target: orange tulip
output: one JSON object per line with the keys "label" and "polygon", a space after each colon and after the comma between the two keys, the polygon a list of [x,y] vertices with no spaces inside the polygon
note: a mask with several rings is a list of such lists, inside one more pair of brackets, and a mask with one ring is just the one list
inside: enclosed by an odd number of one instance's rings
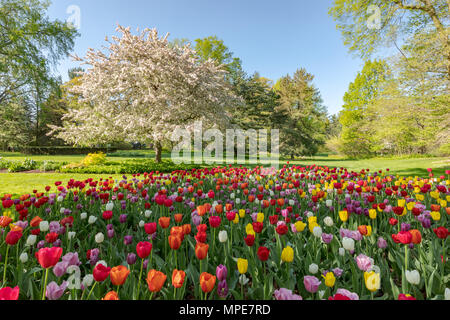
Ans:
{"label": "orange tulip", "polygon": [[119,300],[118,294],[115,291],[111,291],[107,293],[104,298],[101,299],[103,300]]}
{"label": "orange tulip", "polygon": [[159,292],[162,288],[166,280],[167,276],[163,273],[159,271],[152,269],[154,270],[150,270],[147,276],[147,282],[149,290],[154,293]]}
{"label": "orange tulip", "polygon": [[186,274],[184,271],[174,269],[172,275],[172,285],[176,288],[180,288],[183,286],[185,279]]}
{"label": "orange tulip", "polygon": [[225,207],[227,212],[231,211],[233,207],[232,204],[227,203]]}
{"label": "orange tulip", "polygon": [[415,244],[420,244],[422,240],[421,232],[419,230],[415,229],[414,230],[410,230],[408,231],[412,234],[412,238],[411,242]]}
{"label": "orange tulip", "polygon": [[252,203],[253,201],[254,203],[255,197],[254,195],[253,195],[249,195],[248,197],[248,201]]}
{"label": "orange tulip", "polygon": [[203,272],[200,276],[200,285],[203,292],[207,293],[211,292],[214,288],[215,287],[216,277],[206,272]]}
{"label": "orange tulip", "polygon": [[204,205],[206,212],[209,212],[212,207],[213,206],[209,203],[205,203]]}
{"label": "orange tulip", "polygon": [[170,225],[170,218],[168,217],[162,217],[160,218],[159,219],[159,225],[162,227],[160,228],[167,229]]}
{"label": "orange tulip", "polygon": [[187,235],[191,233],[191,228],[192,228],[190,224],[186,224],[182,226],[184,234]]}
{"label": "orange tulip", "polygon": [[216,213],[219,214],[223,213],[223,205],[219,204],[220,205],[216,205],[215,208]]}
{"label": "orange tulip", "polygon": [[119,286],[124,284],[130,272],[130,271],[127,267],[120,265],[122,266],[113,267],[110,271],[110,275],[111,283],[116,286]]}
{"label": "orange tulip", "polygon": [[450,207],[447,207],[446,210],[446,212],[449,216],[450,214]]}
{"label": "orange tulip", "polygon": [[174,216],[175,222],[180,223],[182,221],[183,217],[183,215],[181,214],[175,214]]}
{"label": "orange tulip", "polygon": [[44,221],[38,216],[37,216],[31,220],[30,225],[32,227],[38,227],[40,223],[40,222]]}
{"label": "orange tulip", "polygon": [[279,198],[278,200],[277,198],[277,202],[278,206],[282,207],[282,205],[283,207],[285,202],[283,198]]}
{"label": "orange tulip", "polygon": [[202,260],[206,258],[208,253],[209,246],[208,244],[200,243],[200,242],[196,244],[195,251],[196,257],[200,260]]}
{"label": "orange tulip", "polygon": [[12,221],[12,219],[10,217],[2,216],[0,218],[0,226],[4,228],[8,226]]}
{"label": "orange tulip", "polygon": [[174,235],[170,235],[168,238],[168,240],[170,248],[174,250],[178,250],[180,248],[182,241],[180,235],[176,234]]}
{"label": "orange tulip", "polygon": [[199,216],[204,216],[206,213],[206,207],[203,205],[201,205],[197,207],[197,212]]}
{"label": "orange tulip", "polygon": [[435,204],[431,204],[431,211],[435,211],[436,212],[440,211],[440,205]]}

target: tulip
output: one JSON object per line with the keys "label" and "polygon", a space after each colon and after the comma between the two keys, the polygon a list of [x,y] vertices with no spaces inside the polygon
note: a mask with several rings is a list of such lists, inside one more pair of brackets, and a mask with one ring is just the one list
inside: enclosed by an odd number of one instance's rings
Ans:
{"label": "tulip", "polygon": [[336,292],[336,294],[340,294],[341,295],[347,297],[351,300],[359,300],[359,298],[358,294],[354,293],[351,292],[345,289],[338,289]]}
{"label": "tulip", "polygon": [[313,265],[312,263],[309,267],[309,271],[311,274],[315,274],[317,273],[319,269],[318,265],[313,263]]}
{"label": "tulip", "polygon": [[180,248],[182,241],[181,237],[177,234],[178,235],[170,235],[168,238],[169,245],[171,249],[176,250],[178,250]]}
{"label": "tulip", "polygon": [[217,294],[218,292],[219,297],[224,298],[226,298],[228,294],[229,290],[228,285],[226,281],[227,280],[223,280],[219,282],[218,285]]}
{"label": "tulip", "polygon": [[7,287],[1,288],[0,291],[0,301],[3,300],[18,300],[20,290],[18,286],[14,287],[16,288]]}
{"label": "tulip", "polygon": [[413,271],[406,270],[405,274],[406,276],[407,281],[411,284],[415,285],[419,285],[420,281],[420,275],[418,271],[416,270],[411,270]]}
{"label": "tulip", "polygon": [[334,225],[333,219],[331,217],[327,216],[328,217],[324,218],[324,222],[326,226],[331,227]]}
{"label": "tulip", "polygon": [[209,293],[214,289],[216,280],[216,277],[206,272],[204,272],[200,275],[200,279],[199,279],[201,290],[205,293]]}
{"label": "tulip", "polygon": [[317,292],[318,288],[319,287],[321,283],[316,277],[312,276],[305,276],[304,279],[304,284],[305,288],[308,292],[313,293]]}
{"label": "tulip", "polygon": [[200,260],[202,260],[206,258],[208,253],[209,245],[202,243],[200,243],[200,242],[196,244],[195,251],[196,257]]}
{"label": "tulip", "polygon": [[287,247],[283,249],[281,256],[281,260],[284,262],[288,262],[289,263],[293,261],[294,257],[294,250],[289,246],[287,246]]}
{"label": "tulip", "polygon": [[60,299],[66,289],[68,285],[68,283],[67,281],[63,281],[63,282],[59,287],[56,282],[50,282],[46,289],[46,297],[50,300],[56,300]]}
{"label": "tulip", "polygon": [[41,221],[39,224],[39,229],[43,232],[47,232],[49,229],[49,222],[47,221]]}
{"label": "tulip", "polygon": [[270,250],[268,248],[264,247],[259,247],[257,253],[257,257],[258,255],[259,260],[263,261],[263,262],[268,260],[270,252]]}
{"label": "tulip", "polygon": [[354,251],[355,247],[355,242],[354,240],[350,238],[344,237],[342,241],[343,246],[345,250],[350,251]]}
{"label": "tulip", "polygon": [[139,242],[136,247],[136,251],[138,256],[142,259],[143,259],[147,258],[150,254],[152,250],[152,244],[149,242]]}
{"label": "tulip", "polygon": [[159,271],[153,269],[148,272],[147,279],[146,279],[148,286],[149,290],[153,293],[159,292],[162,288],[167,278],[167,276],[163,273]]}
{"label": "tulip", "polygon": [[107,293],[104,298],[101,299],[103,300],[119,300],[118,292],[117,294],[115,291],[111,291]]}
{"label": "tulip", "polygon": [[240,274],[243,274],[247,272],[248,266],[248,260],[240,258],[239,258],[237,262],[238,269]]}
{"label": "tulip", "polygon": [[276,300],[303,300],[301,296],[294,294],[293,294],[292,290],[281,288],[279,289],[274,291],[274,295]]}
{"label": "tulip", "polygon": [[322,228],[319,226],[315,226],[317,227],[314,227],[313,231],[313,235],[318,238],[321,238],[322,234]]}
{"label": "tulip", "polygon": [[227,231],[220,231],[218,237],[219,237],[219,241],[222,243],[223,243],[227,242],[228,238],[228,236]]}
{"label": "tulip", "polygon": [[364,278],[366,287],[369,291],[374,292],[380,289],[380,274],[373,271],[369,272],[365,272],[364,274]]}
{"label": "tulip", "polygon": [[110,274],[111,268],[106,266],[101,263],[98,263],[94,269],[93,272],[93,276],[95,281],[98,282],[102,282],[106,280]]}
{"label": "tulip", "polygon": [[399,294],[398,299],[399,300],[416,300],[412,295],[408,294]]}
{"label": "tulip", "polygon": [[186,273],[183,271],[174,269],[172,275],[172,285],[176,288],[180,288],[183,286],[185,279]]}
{"label": "tulip", "polygon": [[325,276],[323,274],[322,276],[325,280],[325,285],[330,288],[334,286],[336,279],[333,273],[334,272],[327,272]]}
{"label": "tulip", "polygon": [[116,286],[120,286],[124,284],[130,272],[130,271],[127,267],[120,265],[122,266],[113,267],[110,271],[110,273],[111,283]]}
{"label": "tulip", "polygon": [[362,271],[369,271],[371,268],[373,264],[373,260],[367,256],[363,255],[365,254],[361,254],[355,258],[356,261],[359,269]]}
{"label": "tulip", "polygon": [[[88,222],[91,226],[93,224],[97,221],[97,217],[93,216],[90,216],[88,220]],[[42,228],[41,230],[43,231]]]}
{"label": "tulip", "polygon": [[56,265],[62,255],[63,249],[58,247],[54,247],[52,248],[43,248],[39,250],[36,254],[36,257],[38,261],[42,268],[47,269],[52,267]]}
{"label": "tulip", "polygon": [[384,238],[380,237],[379,236],[377,243],[378,248],[383,249],[385,249],[387,246],[387,242]]}

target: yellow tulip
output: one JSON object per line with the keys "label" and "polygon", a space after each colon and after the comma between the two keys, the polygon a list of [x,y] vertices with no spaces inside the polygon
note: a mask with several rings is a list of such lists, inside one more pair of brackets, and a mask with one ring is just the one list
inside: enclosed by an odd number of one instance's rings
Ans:
{"label": "yellow tulip", "polygon": [[440,212],[436,211],[432,211],[430,214],[433,220],[436,221],[440,220],[441,218]]}
{"label": "yellow tulip", "polygon": [[380,289],[380,274],[376,273],[373,271],[369,272],[371,273],[365,272],[364,274],[364,278],[366,287],[369,291],[374,292]]}
{"label": "yellow tulip", "polygon": [[313,232],[314,228],[320,225],[317,224],[319,223],[313,222],[309,224],[309,230],[312,234]]}
{"label": "yellow tulip", "polygon": [[261,222],[263,222],[265,217],[264,214],[265,213],[258,213],[257,216],[257,222],[263,223]]}
{"label": "yellow tulip", "polygon": [[246,213],[247,212],[243,209],[239,210],[239,217],[243,219],[245,217]]}
{"label": "yellow tulip", "polygon": [[283,249],[281,256],[282,261],[284,262],[288,262],[288,263],[292,262],[294,257],[294,253],[293,249],[289,246],[287,246],[287,247]]}
{"label": "yellow tulip", "polygon": [[235,215],[235,219],[233,221],[234,224],[238,224],[239,222],[239,216],[237,215]]}
{"label": "yellow tulip", "polygon": [[255,234],[252,224],[249,223],[246,227],[246,231],[247,235],[252,234],[250,235],[255,235]]}
{"label": "yellow tulip", "polygon": [[246,259],[239,258],[237,262],[238,268],[240,274],[245,274],[247,272],[248,268],[248,260]]}
{"label": "yellow tulip", "polygon": [[407,205],[407,209],[410,211],[414,208],[415,204],[415,202],[409,202]]}
{"label": "yellow tulip", "polygon": [[398,199],[398,207],[404,207],[406,203],[406,200],[404,199]]}
{"label": "yellow tulip", "polygon": [[377,215],[377,211],[374,209],[370,209],[369,211],[369,215],[370,219],[374,220],[375,218],[376,220]]}
{"label": "yellow tulip", "polygon": [[347,221],[349,217],[348,216],[348,212],[346,211],[339,211],[339,216],[342,222],[346,222]]}
{"label": "yellow tulip", "polygon": [[317,223],[317,218],[316,216],[312,216],[308,218],[308,223],[312,224],[313,223]]}
{"label": "yellow tulip", "polygon": [[336,279],[333,272],[328,272],[325,277],[323,274],[322,276],[325,280],[325,285],[330,288],[334,286]]}
{"label": "yellow tulip", "polygon": [[306,224],[301,221],[297,221],[294,225],[298,233],[299,232],[303,232],[306,226]]}
{"label": "yellow tulip", "polygon": [[420,201],[423,201],[424,199],[424,195],[422,194],[416,194],[416,199]]}

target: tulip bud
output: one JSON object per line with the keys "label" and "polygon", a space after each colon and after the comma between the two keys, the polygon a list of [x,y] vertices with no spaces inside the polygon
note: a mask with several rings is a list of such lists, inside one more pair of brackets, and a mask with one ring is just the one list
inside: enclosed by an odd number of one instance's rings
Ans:
{"label": "tulip bud", "polygon": [[37,236],[35,235],[29,235],[26,241],[26,246],[32,246],[36,243],[37,239]]}
{"label": "tulip bud", "polygon": [[228,238],[227,231],[220,231],[218,237],[219,237],[219,241],[222,243],[223,243],[227,242]]}
{"label": "tulip bud", "polygon": [[97,235],[96,233],[95,239],[96,243],[102,243],[104,241],[104,237],[103,233],[98,233]]}
{"label": "tulip bud", "polygon": [[326,226],[331,227],[334,225],[333,219],[332,218],[327,216],[328,217],[324,218],[324,222]]}
{"label": "tulip bud", "polygon": [[353,239],[344,237],[342,241],[342,242],[344,249],[348,250],[349,251],[354,251],[355,247],[355,241]]}
{"label": "tulip bud", "polygon": [[311,274],[315,274],[317,273],[319,269],[318,265],[313,263],[313,265],[312,263],[309,267],[309,271]]}
{"label": "tulip bud", "polygon": [[43,232],[47,232],[49,229],[49,222],[47,221],[41,221],[39,224],[39,229]]}
{"label": "tulip bud", "polygon": [[407,280],[410,284],[417,285],[420,283],[420,275],[418,271],[416,270],[411,270],[413,271],[406,270],[405,275]]}
{"label": "tulip bud", "polygon": [[25,252],[21,254],[19,258],[22,263],[26,263],[28,260],[28,254]]}

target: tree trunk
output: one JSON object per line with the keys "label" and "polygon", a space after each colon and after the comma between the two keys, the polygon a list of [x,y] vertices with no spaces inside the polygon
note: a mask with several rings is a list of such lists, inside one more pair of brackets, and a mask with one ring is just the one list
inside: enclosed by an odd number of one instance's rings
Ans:
{"label": "tree trunk", "polygon": [[156,141],[154,145],[155,151],[156,157],[155,155],[155,160],[157,163],[161,163],[162,161],[162,146],[160,141]]}

